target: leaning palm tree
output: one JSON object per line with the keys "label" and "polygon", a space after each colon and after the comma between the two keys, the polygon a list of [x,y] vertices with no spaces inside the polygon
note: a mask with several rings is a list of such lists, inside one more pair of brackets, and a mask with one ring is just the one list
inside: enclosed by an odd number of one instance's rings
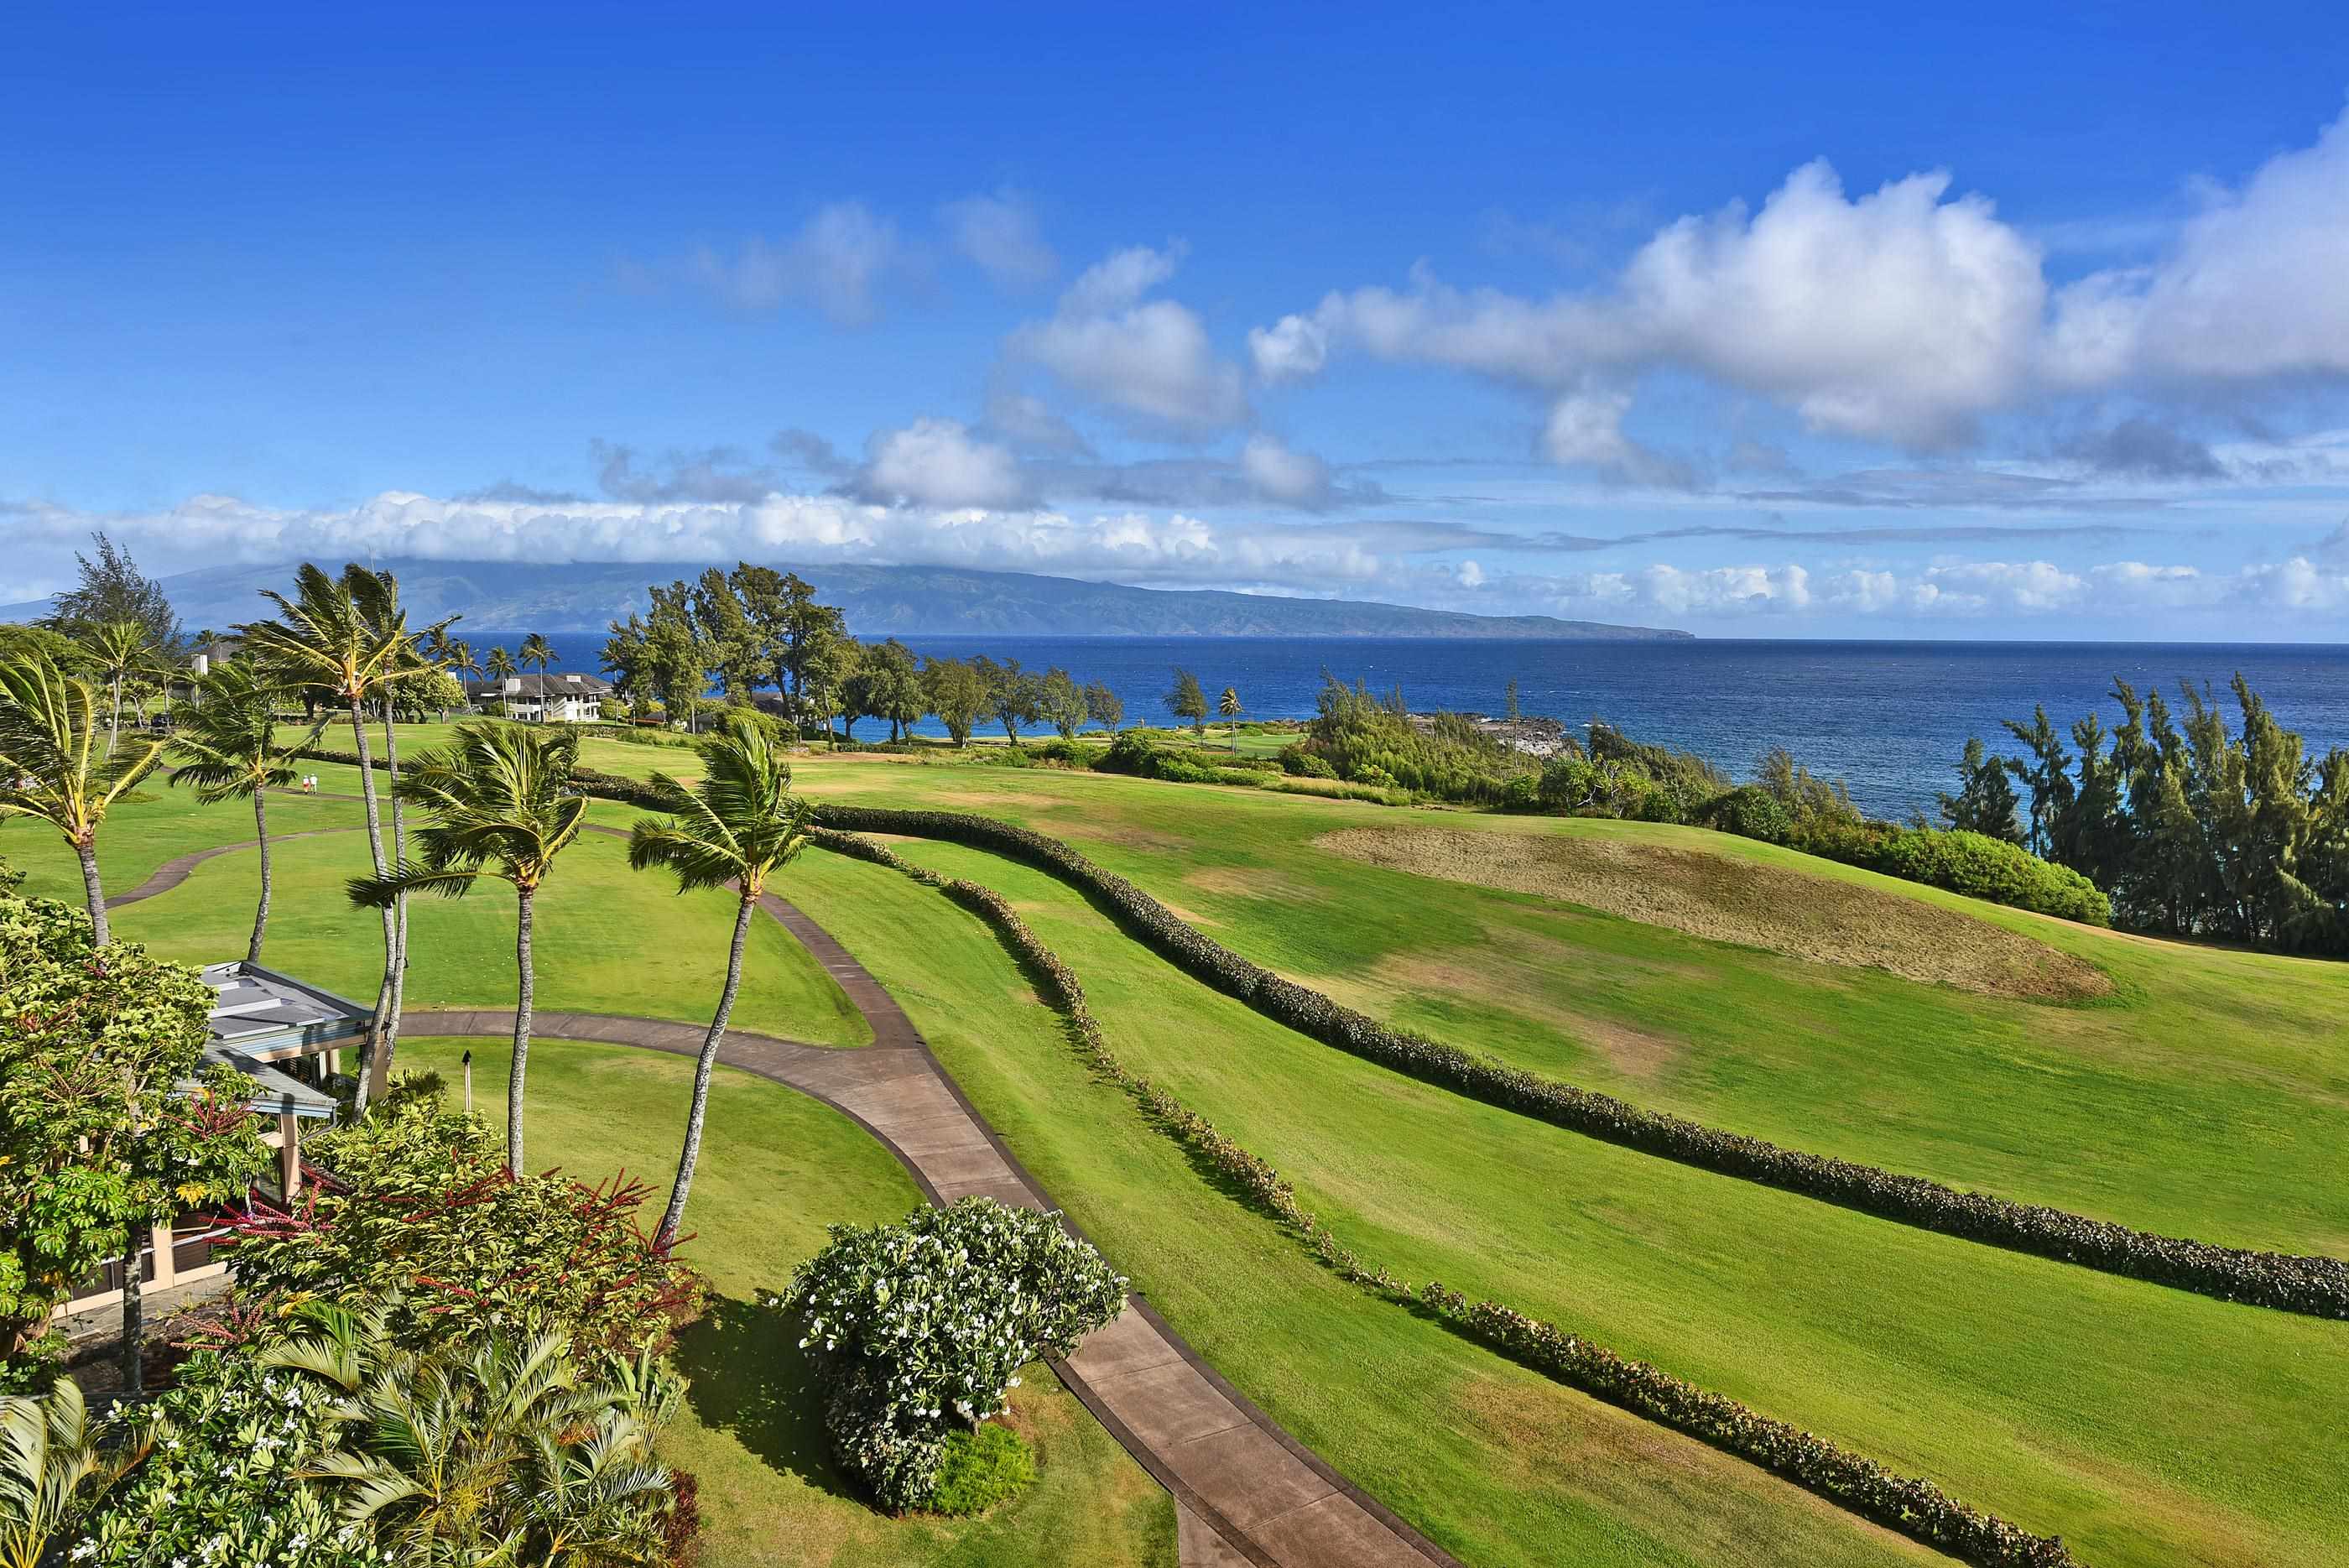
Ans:
{"label": "leaning palm tree", "polygon": [[176,722],[170,745],[171,784],[191,784],[200,802],[210,804],[249,797],[253,806],[259,848],[260,889],[246,962],[258,964],[262,958],[271,900],[273,867],[265,805],[267,790],[291,786],[299,775],[292,762],[297,750],[315,742],[319,732],[315,728],[294,745],[279,746],[274,740],[274,690],[250,661],[238,659],[222,665],[195,684],[196,700]]}
{"label": "leaning palm tree", "polygon": [[524,637],[518,657],[519,663],[526,669],[535,665],[540,673],[539,701],[540,722],[544,722],[546,715],[546,670],[556,659],[550,644],[543,635],[533,632]]}
{"label": "leaning palm tree", "polygon": [[523,1168],[523,1105],[534,992],[533,901],[558,856],[578,838],[585,820],[587,800],[567,789],[580,742],[574,730],[546,733],[502,724],[460,723],[448,750],[425,754],[397,787],[402,798],[424,810],[429,821],[417,835],[421,857],[375,877],[355,877],[347,885],[356,904],[386,909],[411,891],[460,897],[483,877],[507,881],[516,891],[518,991],[507,1106],[508,1167],[518,1173]]}
{"label": "leaning palm tree", "polygon": [[664,867],[675,875],[680,893],[730,885],[740,898],[723,988],[698,1060],[688,1118],[677,1177],[655,1240],[661,1244],[672,1241],[679,1227],[698,1160],[711,1073],[739,989],[751,917],[772,873],[797,855],[806,843],[810,809],[803,798],[790,794],[791,769],[761,728],[739,712],[721,720],[721,727],[698,747],[705,774],[690,791],[667,774],[653,774],[651,786],[673,815],[670,819],[641,818],[632,829],[628,857],[634,868]]}
{"label": "leaning palm tree", "polygon": [[1218,701],[1218,714],[1226,720],[1229,731],[1232,751],[1237,755],[1239,750],[1237,719],[1245,712],[1235,687],[1227,686],[1222,692]]}
{"label": "leaning palm tree", "polygon": [[80,864],[95,944],[102,946],[111,939],[95,846],[97,833],[111,806],[160,761],[165,742],[157,738],[114,752],[98,747],[98,696],[86,680],[64,673],[47,655],[32,654],[0,667],[0,819],[19,815],[49,823],[73,849]]}
{"label": "leaning palm tree", "polygon": [[481,666],[487,680],[498,683],[496,693],[501,714],[506,710],[504,681],[518,675],[517,667],[512,657],[503,646],[493,646]]}
{"label": "leaning palm tree", "polygon": [[119,730],[124,683],[148,667],[152,651],[146,626],[134,620],[100,623],[88,630],[84,640],[93,669],[109,682],[113,696],[107,746],[109,755],[114,749]]}
{"label": "leaning palm tree", "polygon": [[101,1492],[145,1459],[154,1440],[152,1432],[112,1452],[101,1449],[78,1384],[66,1376],[44,1397],[0,1397],[0,1568],[34,1568],[50,1561],[47,1547],[79,1509],[85,1486],[95,1480],[93,1491]]}
{"label": "leaning palm tree", "polygon": [[[279,684],[344,707],[349,719],[359,765],[365,822],[373,865],[378,877],[390,875],[392,861],[386,854],[365,709],[399,672],[405,627],[375,625],[358,601],[376,575],[354,562],[336,578],[312,564],[305,563],[297,571],[295,596],[291,598],[269,589],[262,592],[279,610],[278,619],[239,625],[233,630]],[[358,1106],[363,1111],[388,1081],[399,1026],[393,989],[400,957],[396,911],[388,905],[382,909],[385,967],[358,1092]]]}

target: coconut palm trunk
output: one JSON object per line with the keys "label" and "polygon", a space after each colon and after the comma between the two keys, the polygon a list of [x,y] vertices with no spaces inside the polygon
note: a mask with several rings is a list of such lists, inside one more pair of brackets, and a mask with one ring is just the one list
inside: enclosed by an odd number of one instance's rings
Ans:
{"label": "coconut palm trunk", "polygon": [[[387,1060],[396,1042],[397,1019],[390,1015],[393,980],[399,954],[395,909],[388,902],[381,909],[385,955],[385,970],[370,1029],[367,1061],[363,1065],[357,1091],[357,1107],[364,1112],[372,1098],[376,1085],[383,1079],[377,1064]],[[353,697],[347,706],[357,753],[367,834],[375,874],[379,880],[389,876],[391,868],[386,858],[367,727],[359,701]]]}
{"label": "coconut palm trunk", "polygon": [[75,846],[85,886],[87,907],[92,922],[94,945],[103,946],[110,940],[110,935],[105,898],[94,844],[94,836],[83,836]]}
{"label": "coconut palm trunk", "polygon": [[109,757],[113,754],[119,732],[122,698],[122,677],[119,670],[114,675],[111,681],[112,698],[112,709],[109,732],[107,753]]}
{"label": "coconut palm trunk", "polygon": [[523,1170],[525,1085],[533,1012],[534,965],[533,940],[534,887],[517,883],[518,902],[516,951],[518,987],[508,1090],[507,1116],[508,1166],[518,1176]]}
{"label": "coconut palm trunk", "polygon": [[272,852],[265,815],[265,789],[255,787],[253,796],[259,856],[259,892],[254,923],[248,947],[247,963],[258,965],[261,961],[271,902],[273,878]]}
{"label": "coconut palm trunk", "polygon": [[[386,1091],[403,1013],[405,976],[408,966],[409,902],[403,894],[393,908],[393,951],[388,981],[388,1027],[371,1093],[378,1096]],[[398,794],[399,772],[396,736],[395,701],[388,691],[384,699],[384,722],[388,777],[393,791],[391,815],[394,864],[406,864],[407,857],[403,804]]]}
{"label": "coconut palm trunk", "polygon": [[677,1177],[655,1239],[657,1246],[672,1242],[680,1225],[697,1164],[703,1132],[709,1080],[738,992],[743,967],[748,935],[758,899],[747,892],[740,900],[721,996],[698,1055],[688,1121]]}

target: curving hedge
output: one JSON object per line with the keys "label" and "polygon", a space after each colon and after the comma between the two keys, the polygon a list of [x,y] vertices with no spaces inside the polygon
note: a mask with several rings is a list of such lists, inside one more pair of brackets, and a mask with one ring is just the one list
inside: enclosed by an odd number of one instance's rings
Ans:
{"label": "curving hedge", "polygon": [[1118,1060],[1091,1011],[1079,979],[996,890],[968,880],[945,878],[856,834],[819,826],[810,836],[822,847],[891,867],[942,892],[982,919],[1037,981],[1047,1001],[1065,1016],[1088,1063],[1129,1095],[1158,1129],[1238,1187],[1252,1204],[1294,1235],[1340,1276],[1385,1300],[1412,1303],[1439,1315],[1464,1336],[1547,1376],[1760,1466],[1864,1517],[1984,1568],[2078,1568],[2078,1560],[2058,1538],[2044,1537],[1960,1502],[1930,1481],[1900,1474],[1836,1443],[1763,1415],[1749,1407],[1492,1301],[1474,1301],[1433,1281],[1416,1293],[1381,1267],[1370,1269],[1295,1199],[1293,1189],[1270,1164],[1216,1129],[1211,1122]]}
{"label": "curving hedge", "polygon": [[1086,894],[1137,939],[1195,977],[1318,1041],[1464,1096],[1637,1150],[1823,1199],[1925,1229],[2245,1303],[2333,1318],[2349,1318],[2349,1264],[2334,1258],[2236,1249],[2160,1234],[1786,1147],[1636,1106],[1386,1025],[1246,960],[1193,928],[1133,883],[1102,868],[1062,842],[1016,826],[975,815],[825,804],[815,814],[825,826],[947,840],[1009,856],[1050,873]]}

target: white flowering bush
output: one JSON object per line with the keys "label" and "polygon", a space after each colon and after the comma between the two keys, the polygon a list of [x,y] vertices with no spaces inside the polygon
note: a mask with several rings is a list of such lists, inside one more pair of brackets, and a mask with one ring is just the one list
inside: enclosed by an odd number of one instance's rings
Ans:
{"label": "white flowering bush", "polygon": [[264,1367],[251,1355],[205,1350],[183,1362],[171,1391],[129,1418],[127,1438],[152,1442],[145,1461],[99,1502],[66,1557],[72,1568],[357,1568],[388,1563],[366,1532],[337,1517],[328,1501],[299,1480],[298,1471],[332,1440],[334,1396],[298,1372]]}
{"label": "white flowering bush", "polygon": [[824,1421],[835,1457],[885,1506],[897,1511],[927,1507],[933,1499],[943,1438],[952,1429],[969,1429],[1003,1409],[1020,1367],[1046,1352],[1063,1355],[1122,1309],[1126,1283],[1092,1248],[1047,1216],[971,1197],[945,1210],[922,1209],[895,1227],[832,1226],[830,1244],[798,1270],[786,1305],[796,1314],[824,1392]]}

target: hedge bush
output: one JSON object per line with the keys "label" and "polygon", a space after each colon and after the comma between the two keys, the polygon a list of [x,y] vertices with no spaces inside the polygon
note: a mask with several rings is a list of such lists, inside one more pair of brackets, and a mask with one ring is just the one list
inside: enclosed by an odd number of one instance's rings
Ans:
{"label": "hedge bush", "polygon": [[2033,856],[2017,845],[1973,832],[1909,826],[1884,837],[1866,865],[1888,875],[2022,909],[2101,926],[2110,923],[2110,905],[2106,895],[2078,872]]}
{"label": "hedge bush", "polygon": [[1786,1478],[1857,1513],[1985,1568],[2076,1568],[2077,1561],[2058,1538],[2041,1537],[1956,1501],[1930,1481],[1901,1475],[1832,1442],[1763,1416],[1748,1407],[1490,1301],[1475,1303],[1433,1282],[1416,1293],[1382,1267],[1370,1268],[1296,1200],[1293,1189],[1269,1163],[1217,1130],[1207,1119],[1118,1060],[1091,1011],[1079,978],[995,890],[964,879],[944,881],[872,841],[825,829],[823,846],[898,869],[942,890],[986,921],[1040,984],[1045,999],[1066,1017],[1087,1064],[1123,1089],[1158,1130],[1196,1156],[1346,1281],[1386,1300],[1411,1303],[1442,1316],[1467,1337],[1548,1376],[1690,1435]]}
{"label": "hedge bush", "polygon": [[1043,1354],[1071,1355],[1079,1340],[1123,1310],[1126,1280],[1050,1216],[972,1196],[945,1209],[919,1209],[896,1226],[831,1225],[829,1245],[797,1269],[784,1304],[800,1318],[823,1393],[825,1428],[836,1458],[885,1507],[900,1511],[933,1505],[947,1434],[974,1428],[1002,1410],[1020,1367]]}
{"label": "hedge bush", "polygon": [[1009,856],[1052,874],[1077,888],[1139,940],[1185,971],[1319,1042],[1462,1095],[1642,1152],[1831,1201],[1918,1227],[2234,1301],[2328,1317],[2349,1318],[2349,1264],[2337,1259],[2230,1248],[2158,1233],[1797,1150],[1641,1107],[1391,1027],[1265,970],[1202,934],[1132,883],[1094,865],[1065,843],[995,819],[957,813],[827,805],[817,807],[817,821],[832,828],[944,839]]}
{"label": "hedge bush", "polygon": [[1744,785],[1718,795],[1696,809],[1690,821],[1696,826],[1773,844],[1785,844],[1793,833],[1794,824],[1785,808],[1772,793],[1756,785]]}

